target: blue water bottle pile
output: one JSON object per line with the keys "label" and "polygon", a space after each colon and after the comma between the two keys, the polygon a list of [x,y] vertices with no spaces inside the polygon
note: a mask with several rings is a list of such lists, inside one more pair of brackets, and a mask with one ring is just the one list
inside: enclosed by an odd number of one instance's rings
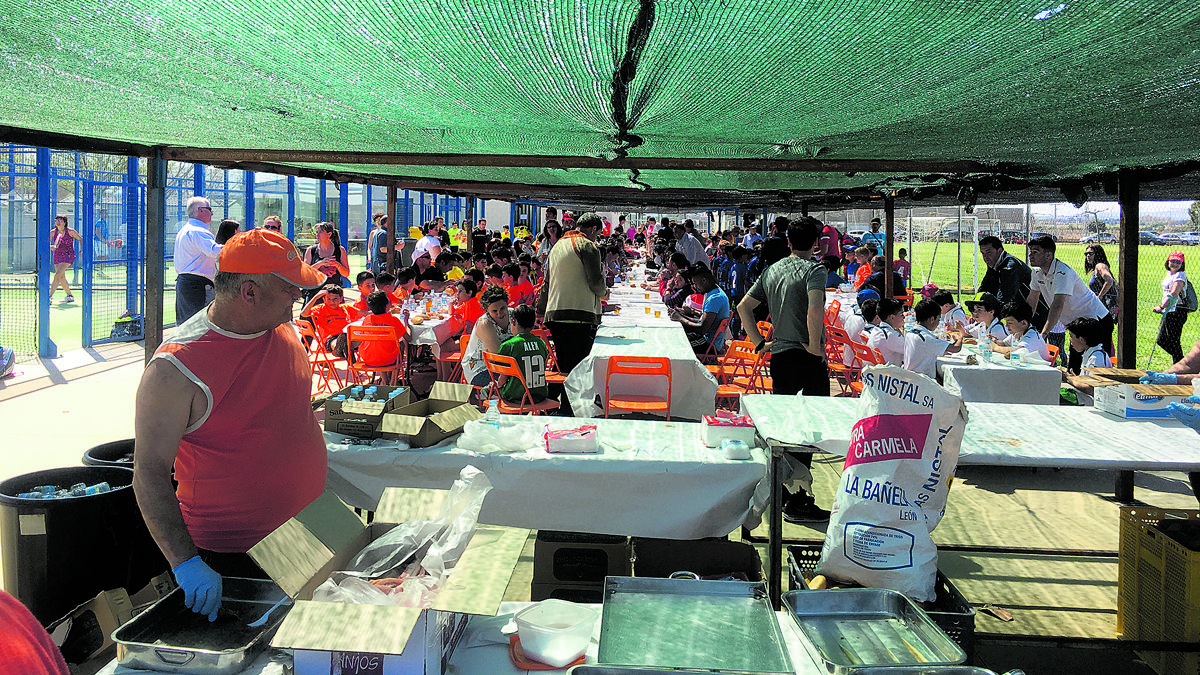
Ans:
{"label": "blue water bottle pile", "polygon": [[106,482],[101,482],[90,486],[83,483],[78,483],[64,489],[54,485],[35,486],[30,492],[21,493],[16,496],[20,498],[29,499],[56,499],[95,495],[110,492],[112,487]]}
{"label": "blue water bottle pile", "polygon": [[345,401],[350,400],[366,402],[385,402],[397,396],[404,390],[398,387],[392,389],[385,395],[379,394],[377,386],[368,386],[356,385],[350,388],[350,394],[340,394],[333,396],[331,400],[336,401]]}

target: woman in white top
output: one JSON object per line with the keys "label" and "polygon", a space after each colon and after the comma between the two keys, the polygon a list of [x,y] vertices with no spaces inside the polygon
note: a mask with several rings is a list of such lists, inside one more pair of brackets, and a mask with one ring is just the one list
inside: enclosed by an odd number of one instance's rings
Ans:
{"label": "woman in white top", "polygon": [[966,328],[980,343],[988,339],[1002,340],[1009,335],[998,315],[1002,305],[992,293],[984,292],[978,294],[973,298],[965,302],[973,320]]}
{"label": "woman in white top", "polygon": [[500,285],[494,285],[487,288],[480,296],[480,303],[486,311],[475,323],[468,342],[461,358],[465,381],[478,387],[486,387],[491,381],[482,354],[483,352],[498,353],[502,343],[511,337],[510,319],[508,303],[508,293]]}
{"label": "woman in white top", "polygon": [[414,247],[413,256],[414,261],[423,251],[429,251],[431,260],[436,260],[442,249],[438,223],[437,221],[430,223],[426,223],[424,227],[424,236],[418,240]]}
{"label": "woman in white top", "polygon": [[1017,301],[1006,304],[1001,311],[1009,336],[998,342],[994,341],[993,346],[995,352],[1007,355],[1020,347],[1032,352],[1039,354],[1041,358],[1050,361],[1049,351],[1045,341],[1037,330],[1031,326],[1032,314],[1028,304],[1022,301]]}
{"label": "woman in white top", "polygon": [[896,366],[904,366],[905,339],[903,334],[904,316],[903,304],[895,299],[883,298],[877,302],[877,314],[880,320],[876,330],[871,331],[867,340],[868,346],[879,351],[882,355],[886,364]]}
{"label": "woman in white top", "polygon": [[1182,360],[1183,356],[1180,338],[1187,315],[1184,305],[1184,295],[1187,283],[1184,255],[1181,251],[1172,251],[1168,256],[1165,266],[1166,272],[1162,284],[1162,299],[1160,305],[1153,308],[1153,312],[1164,314],[1156,342],[1172,357],[1172,364]]}

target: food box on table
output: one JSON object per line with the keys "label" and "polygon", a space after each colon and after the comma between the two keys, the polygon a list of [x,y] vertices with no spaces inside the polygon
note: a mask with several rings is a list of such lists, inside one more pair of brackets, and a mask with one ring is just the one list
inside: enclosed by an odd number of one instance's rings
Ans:
{"label": "food box on table", "polygon": [[723,440],[741,440],[749,446],[754,446],[754,442],[756,430],[749,416],[743,415],[729,417],[710,415],[704,415],[700,428],[701,437],[707,447],[719,447]]}

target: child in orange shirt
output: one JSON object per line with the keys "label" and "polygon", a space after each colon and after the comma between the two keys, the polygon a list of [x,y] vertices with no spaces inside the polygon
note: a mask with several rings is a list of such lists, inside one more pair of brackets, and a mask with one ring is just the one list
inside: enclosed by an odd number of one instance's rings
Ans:
{"label": "child in orange shirt", "polygon": [[[402,320],[388,312],[389,304],[386,293],[377,291],[368,296],[367,303],[372,313],[350,325],[367,326],[388,326],[393,328],[397,337],[397,343],[366,342],[351,345],[364,365],[376,367],[394,364],[400,357],[407,330]],[[335,345],[334,353],[344,358],[346,354],[346,334],[342,334]]]}
{"label": "child in orange shirt", "polygon": [[367,295],[377,290],[375,275],[370,271],[362,271],[356,277],[356,285],[359,291],[360,295],[359,299],[351,306],[356,313],[356,319],[370,314],[370,311],[366,304]]}
{"label": "child in orange shirt", "polygon": [[325,345],[327,349],[332,350],[334,340],[355,317],[351,308],[344,305],[344,293],[340,285],[332,284],[327,284],[313,296],[300,312],[300,317],[311,320],[315,327],[318,337]]}

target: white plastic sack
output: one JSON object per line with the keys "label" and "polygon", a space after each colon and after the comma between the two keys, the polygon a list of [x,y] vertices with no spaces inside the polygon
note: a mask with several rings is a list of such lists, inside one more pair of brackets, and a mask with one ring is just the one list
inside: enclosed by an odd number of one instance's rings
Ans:
{"label": "white plastic sack", "polygon": [[938,552],[929,534],[942,519],[967,420],[967,410],[962,398],[951,395],[930,378],[891,365],[864,368],[859,421],[855,424],[817,571],[830,578],[857,582],[867,587],[893,589],[919,601],[934,601]]}

